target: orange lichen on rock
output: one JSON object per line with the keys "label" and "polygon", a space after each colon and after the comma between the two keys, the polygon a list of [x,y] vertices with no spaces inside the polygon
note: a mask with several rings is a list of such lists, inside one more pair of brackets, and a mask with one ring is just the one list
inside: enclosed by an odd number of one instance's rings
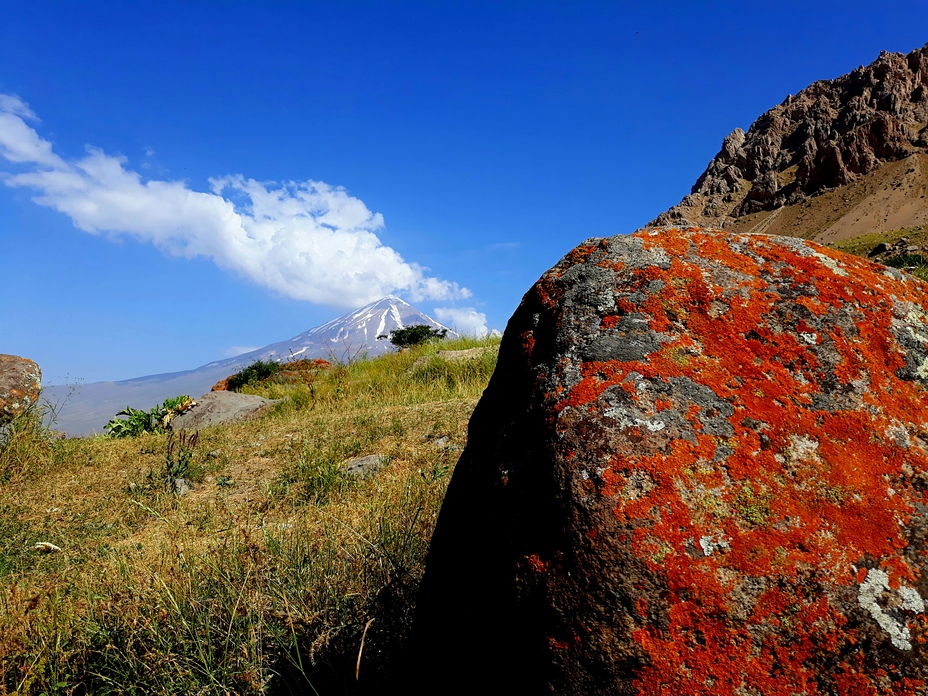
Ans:
{"label": "orange lichen on rock", "polygon": [[35,362],[26,358],[4,354],[0,354],[0,427],[34,408],[39,401],[41,394],[41,383],[42,375],[41,370]]}
{"label": "orange lichen on rock", "polygon": [[[465,582],[484,608],[452,609],[447,630],[472,639],[486,630],[528,646],[512,661],[539,676],[539,688],[575,693],[738,694],[928,693],[928,621],[923,597],[928,597],[928,287],[903,273],[802,240],[694,229],[651,229],[628,237],[588,241],[544,276],[526,296],[504,336],[497,373],[478,407],[437,528],[421,597],[420,618],[436,600],[435,587]],[[580,636],[553,658],[542,635]],[[467,568],[484,562],[502,564],[484,571],[493,582],[476,578]],[[532,333],[531,355],[518,348],[524,331]],[[487,526],[463,513],[475,504]],[[492,624],[496,615],[509,617],[505,626]]]}

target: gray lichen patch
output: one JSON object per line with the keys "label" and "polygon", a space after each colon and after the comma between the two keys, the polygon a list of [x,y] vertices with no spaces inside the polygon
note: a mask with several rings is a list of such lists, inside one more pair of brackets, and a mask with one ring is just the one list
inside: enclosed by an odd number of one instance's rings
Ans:
{"label": "gray lichen patch", "polygon": [[[912,651],[911,634],[904,619],[904,612],[917,613],[925,613],[924,599],[912,587],[902,586],[894,592],[890,587],[888,574],[879,568],[869,570],[866,578],[859,588],[858,600],[861,607],[865,609],[883,630],[888,634],[893,645],[900,650]],[[888,598],[883,597],[888,593]]]}

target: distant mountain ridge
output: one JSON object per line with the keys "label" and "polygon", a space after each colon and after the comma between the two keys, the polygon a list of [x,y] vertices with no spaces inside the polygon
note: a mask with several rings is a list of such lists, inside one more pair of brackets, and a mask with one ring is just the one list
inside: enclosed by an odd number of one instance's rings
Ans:
{"label": "distant mountain ridge", "polygon": [[390,295],[284,341],[273,343],[259,349],[227,359],[210,363],[198,369],[222,366],[228,368],[250,363],[256,360],[285,360],[291,357],[306,358],[324,358],[332,360],[347,360],[364,353],[372,357],[388,352],[391,345],[388,341],[376,339],[378,335],[388,335],[392,330],[422,323],[436,329],[447,329],[452,337],[457,334],[400,298]]}
{"label": "distant mountain ridge", "polygon": [[[319,358],[347,361],[365,354],[373,358],[392,349],[388,340],[377,340],[378,335],[389,334],[392,330],[418,324],[424,324],[436,329],[448,328],[398,297],[388,296],[293,337],[234,357],[212,362],[188,371],[150,375],[121,381],[80,384],[71,395],[67,386],[48,386],[43,393],[52,403],[64,402],[54,426],[73,436],[103,431],[103,426],[120,410],[128,406],[147,409],[169,397],[186,394],[196,397],[208,391],[215,383],[257,360],[286,360],[290,358]],[[449,335],[456,336],[455,332],[448,329]]]}
{"label": "distant mountain ridge", "polygon": [[744,231],[756,231],[814,238],[820,241],[836,241],[864,233],[915,226],[928,223],[928,72],[928,45],[906,54],[883,52],[874,62],[835,79],[818,81],[764,113],[752,124],[747,133],[738,128],[725,138],[721,149],[681,202],[656,218],[649,226],[692,224]]}

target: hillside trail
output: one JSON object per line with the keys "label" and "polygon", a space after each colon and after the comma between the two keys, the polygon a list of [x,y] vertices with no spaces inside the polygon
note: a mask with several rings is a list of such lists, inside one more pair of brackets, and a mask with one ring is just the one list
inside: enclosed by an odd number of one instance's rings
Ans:
{"label": "hillside trail", "polygon": [[783,208],[777,208],[769,215],[748,230],[749,233],[763,233],[772,226],[773,223],[783,210]]}

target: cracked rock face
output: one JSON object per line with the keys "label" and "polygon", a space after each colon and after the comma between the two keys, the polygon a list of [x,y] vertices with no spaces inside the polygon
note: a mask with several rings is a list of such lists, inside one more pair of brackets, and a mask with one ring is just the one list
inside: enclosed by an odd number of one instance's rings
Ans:
{"label": "cracked rock face", "polygon": [[692,229],[662,229],[584,242],[532,287],[507,326],[496,371],[472,418],[467,447],[456,468],[437,524],[417,607],[413,646],[424,692],[451,677],[463,687],[527,693],[651,694],[928,694],[928,619],[923,598],[928,598],[928,285],[894,270],[799,239]]}
{"label": "cracked rock face", "polygon": [[914,153],[928,150],[928,45],[907,54],[884,52],[873,62],[836,79],[817,81],[759,117],[746,133],[739,128],[726,137],[721,149],[682,202],[659,216],[651,225],[711,224],[723,227],[734,218],[803,202],[818,191],[847,184],[887,163],[903,159]]}
{"label": "cracked rock face", "polygon": [[41,389],[41,370],[35,362],[18,356],[0,354],[0,426],[4,425],[34,406],[38,401]]}

